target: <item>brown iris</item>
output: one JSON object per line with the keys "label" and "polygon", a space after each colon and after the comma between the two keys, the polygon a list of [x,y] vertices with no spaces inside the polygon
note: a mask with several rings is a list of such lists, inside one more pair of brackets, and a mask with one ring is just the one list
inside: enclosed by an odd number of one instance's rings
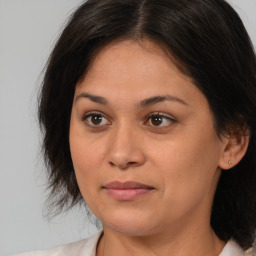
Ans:
{"label": "brown iris", "polygon": [[102,116],[100,115],[92,115],[91,118],[91,122],[95,125],[97,125],[101,124],[102,120]]}
{"label": "brown iris", "polygon": [[151,117],[151,122],[154,126],[158,126],[162,124],[162,117],[158,116],[155,116]]}

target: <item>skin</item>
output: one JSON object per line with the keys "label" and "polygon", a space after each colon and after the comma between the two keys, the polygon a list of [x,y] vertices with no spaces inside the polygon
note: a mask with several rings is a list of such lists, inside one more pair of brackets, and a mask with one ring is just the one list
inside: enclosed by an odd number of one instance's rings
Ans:
{"label": "skin", "polygon": [[[141,255],[175,256],[190,255],[219,255],[225,244],[215,235],[210,225],[210,214],[214,195],[221,172],[220,167],[228,169],[228,162],[230,158],[235,162],[237,158],[233,157],[229,139],[225,137],[219,138],[214,130],[212,114],[206,98],[194,84],[192,80],[181,73],[167,56],[154,43],[147,41],[140,43],[128,40],[111,44],[100,51],[87,74],[76,86],[70,124],[70,146],[73,163],[79,187],[84,199],[92,211],[103,223],[104,233],[98,245],[97,256],[106,255]],[[132,200],[122,201],[114,199],[103,187],[111,181],[134,181],[146,184],[154,189],[149,192]],[[143,100],[153,97],[170,95],[172,100],[142,104]],[[158,122],[152,122],[156,120],[148,115],[153,113],[158,115]],[[91,118],[100,117],[95,114],[101,115],[100,121],[96,122]],[[89,96],[86,94],[103,97],[104,100]]]}

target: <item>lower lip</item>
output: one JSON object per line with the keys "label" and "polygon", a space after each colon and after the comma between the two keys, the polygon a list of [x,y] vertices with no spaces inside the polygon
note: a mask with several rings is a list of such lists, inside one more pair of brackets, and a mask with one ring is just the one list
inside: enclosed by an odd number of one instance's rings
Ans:
{"label": "lower lip", "polygon": [[122,189],[114,189],[108,188],[106,190],[110,196],[116,200],[121,201],[131,201],[136,199],[151,192],[153,189],[140,188]]}

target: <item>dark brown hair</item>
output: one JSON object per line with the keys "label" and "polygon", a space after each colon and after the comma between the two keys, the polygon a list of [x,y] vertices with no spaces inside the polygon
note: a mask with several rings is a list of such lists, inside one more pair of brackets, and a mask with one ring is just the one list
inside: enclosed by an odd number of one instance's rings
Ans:
{"label": "dark brown hair", "polygon": [[53,204],[59,210],[72,207],[83,200],[81,195],[75,177],[69,146],[69,127],[71,111],[75,87],[78,81],[88,70],[93,59],[102,48],[114,40],[125,39],[139,40],[144,39],[152,40],[169,52],[182,71],[192,78],[195,84],[204,94],[208,100],[214,117],[215,128],[217,133],[230,133],[235,130],[239,131],[235,136],[249,136],[243,133],[245,126],[250,130],[250,140],[249,147],[244,158],[231,171],[223,171],[217,189],[212,209],[211,224],[217,235],[223,240],[227,240],[232,237],[245,249],[252,246],[256,225],[256,61],[254,51],[248,35],[240,18],[227,2],[223,0],[88,0],[79,7],[72,16],[52,52],[47,66],[40,96],[39,117],[44,136],[43,146],[45,159],[49,172],[49,184]]}

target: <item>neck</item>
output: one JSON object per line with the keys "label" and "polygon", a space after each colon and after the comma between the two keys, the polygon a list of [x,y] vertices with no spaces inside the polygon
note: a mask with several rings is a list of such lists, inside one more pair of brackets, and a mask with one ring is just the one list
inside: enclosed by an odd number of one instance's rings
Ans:
{"label": "neck", "polygon": [[104,233],[98,245],[97,256],[112,256],[116,255],[129,256],[156,256],[168,256],[172,255],[179,256],[185,256],[189,255],[194,256],[218,256],[225,245],[225,243],[219,239],[211,228],[199,233],[198,230],[188,230],[184,233],[179,230],[179,231],[172,234],[168,232],[152,234],[145,236],[141,236],[127,235],[105,228]]}

